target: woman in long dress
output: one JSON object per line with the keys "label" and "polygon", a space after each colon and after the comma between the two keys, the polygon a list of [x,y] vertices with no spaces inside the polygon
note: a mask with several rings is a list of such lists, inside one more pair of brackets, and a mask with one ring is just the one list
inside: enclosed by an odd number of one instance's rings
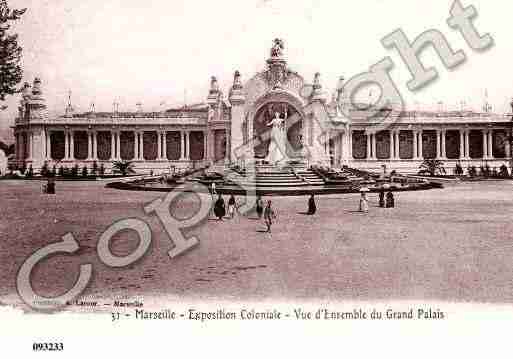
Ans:
{"label": "woman in long dress", "polygon": [[387,193],[386,198],[386,208],[394,208],[395,206],[395,202],[393,192],[391,190]]}
{"label": "woman in long dress", "polygon": [[264,207],[263,201],[261,197],[262,196],[258,196],[256,202],[256,211],[259,219],[261,219],[263,214]]}
{"label": "woman in long dress", "polygon": [[309,215],[312,215],[316,213],[316,206],[314,196],[314,194],[311,194],[311,195],[308,202],[308,210],[307,214]]}
{"label": "woman in long dress", "polygon": [[360,200],[359,211],[364,213],[368,213],[369,210],[368,201],[366,197],[366,193],[365,192],[361,192],[361,196]]}
{"label": "woman in long dress", "polygon": [[267,228],[267,232],[271,233],[271,227],[273,223],[274,220],[276,220],[277,216],[275,211],[274,210],[271,206],[272,203],[271,200],[268,200],[267,205],[264,211],[264,218]]}
{"label": "woman in long dress", "polygon": [[228,211],[230,218],[234,219],[233,218],[235,213],[235,209],[236,203],[235,198],[233,194],[231,194],[229,199],[228,206]]}
{"label": "woman in long dress", "polygon": [[222,220],[226,213],[225,204],[225,203],[220,193],[215,203],[214,208],[214,212],[218,220]]}
{"label": "woman in long dress", "polygon": [[284,159],[285,153],[284,142],[284,135],[285,131],[282,127],[285,120],[280,118],[278,112],[276,112],[274,117],[266,126],[272,126],[271,135],[271,140],[269,146],[269,152],[267,158],[268,161],[273,164],[276,164]]}
{"label": "woman in long dress", "polygon": [[385,192],[383,188],[381,190],[380,188],[379,197],[379,207],[385,207]]}

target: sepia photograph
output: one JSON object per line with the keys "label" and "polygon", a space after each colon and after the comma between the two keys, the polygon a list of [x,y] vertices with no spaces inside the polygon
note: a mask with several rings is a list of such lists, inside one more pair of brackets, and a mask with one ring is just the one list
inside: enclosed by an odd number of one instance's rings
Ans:
{"label": "sepia photograph", "polygon": [[[395,1],[261,0],[207,2],[198,0],[88,0],[0,0],[0,318],[7,357],[38,357],[43,351],[66,357],[206,355],[241,356],[324,356],[388,357],[503,356],[507,353],[494,340],[507,345],[507,327],[513,320],[513,100],[511,9],[507,2],[476,0]],[[336,348],[338,339],[348,348]],[[451,346],[443,352],[437,345]]]}

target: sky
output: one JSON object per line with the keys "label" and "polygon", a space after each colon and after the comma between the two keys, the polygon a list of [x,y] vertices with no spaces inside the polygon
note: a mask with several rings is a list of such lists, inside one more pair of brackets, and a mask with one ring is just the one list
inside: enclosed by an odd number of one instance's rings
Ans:
{"label": "sky", "polygon": [[[221,87],[227,94],[235,69],[241,72],[243,81],[264,69],[273,38],[284,39],[289,67],[311,82],[315,73],[320,72],[324,89],[332,92],[340,75],[349,78],[367,70],[387,55],[396,63],[391,75],[409,108],[431,108],[460,109],[463,100],[467,109],[481,110],[487,93],[494,112],[507,112],[513,93],[511,22],[512,6],[506,1],[462,0],[464,6],[475,5],[479,15],[473,22],[481,34],[490,33],[496,45],[482,53],[472,51],[459,33],[449,28],[446,23],[452,3],[447,0],[414,1],[408,0],[303,0],[219,0],[213,1],[141,0],[9,0],[10,7],[28,7],[27,13],[12,29],[19,34],[23,53],[24,81],[32,82],[36,75],[42,79],[44,93],[51,115],[64,112],[70,90],[73,106],[79,111],[87,111],[93,101],[97,111],[110,111],[114,101],[118,102],[120,111],[135,111],[139,102],[145,111],[204,101],[208,92],[210,76],[217,75]],[[400,27],[411,41],[423,32],[432,29],[441,31],[455,50],[464,50],[468,61],[452,71],[447,71],[431,48],[423,52],[421,57],[426,66],[435,66],[440,74],[438,80],[413,94],[405,86],[411,76],[397,52],[383,48],[379,40]],[[18,95],[7,99],[8,110],[0,112],[0,131],[12,125],[17,109]]]}

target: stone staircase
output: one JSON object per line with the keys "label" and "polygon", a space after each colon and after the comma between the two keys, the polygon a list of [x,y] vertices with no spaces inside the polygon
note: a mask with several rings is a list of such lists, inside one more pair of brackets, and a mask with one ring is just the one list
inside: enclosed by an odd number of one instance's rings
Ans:
{"label": "stone staircase", "polygon": [[230,182],[238,184],[245,187],[270,188],[287,188],[311,186],[324,186],[324,180],[312,171],[308,169],[303,165],[295,166],[289,166],[282,168],[270,165],[257,165],[254,177],[248,174],[242,178],[229,175],[226,177]]}

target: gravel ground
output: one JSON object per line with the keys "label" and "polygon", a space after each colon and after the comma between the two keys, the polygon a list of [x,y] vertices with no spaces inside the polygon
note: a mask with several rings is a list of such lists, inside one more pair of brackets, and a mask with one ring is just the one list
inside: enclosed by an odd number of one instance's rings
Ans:
{"label": "gravel ground", "polygon": [[[378,209],[376,196],[370,195],[370,213],[357,213],[358,195],[330,195],[317,197],[318,213],[313,216],[305,216],[307,197],[272,197],[279,216],[271,234],[263,233],[265,226],[253,216],[241,216],[220,222],[208,220],[186,233],[198,236],[201,245],[172,260],[167,254],[172,246],[158,219],[144,213],[143,206],[164,194],[151,192],[131,192],[104,188],[104,182],[57,182],[57,196],[42,195],[39,181],[0,181],[0,300],[4,303],[19,305],[15,285],[16,273],[23,262],[31,253],[71,232],[80,244],[80,250],[72,255],[56,255],[40,263],[33,272],[33,286],[40,295],[54,296],[71,287],[76,279],[78,266],[83,263],[93,263],[94,276],[85,294],[108,298],[123,295],[131,297],[158,296],[169,301],[198,300],[427,300],[508,303],[513,302],[513,181],[448,184],[444,189],[396,194],[396,209]],[[109,268],[98,259],[96,244],[102,232],[115,221],[130,217],[145,219],[152,229],[152,244],[149,251],[140,261],[125,268]],[[137,236],[132,231],[122,231],[113,239],[112,248],[116,255],[127,255],[138,246]],[[170,207],[177,217],[188,217],[197,207],[197,199],[190,194]]]}

